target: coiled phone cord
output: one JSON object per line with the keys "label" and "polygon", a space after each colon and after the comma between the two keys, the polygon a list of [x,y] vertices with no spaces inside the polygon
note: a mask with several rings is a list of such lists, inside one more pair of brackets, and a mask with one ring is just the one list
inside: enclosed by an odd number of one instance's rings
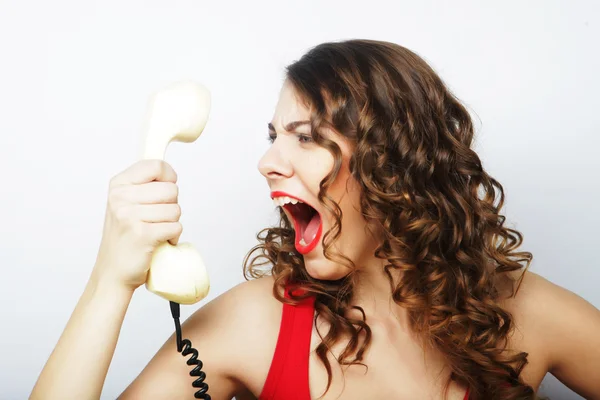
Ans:
{"label": "coiled phone cord", "polygon": [[183,355],[184,357],[192,353],[192,356],[185,362],[189,365],[196,365],[190,372],[190,376],[199,377],[191,384],[195,388],[201,388],[193,394],[196,399],[211,400],[211,396],[207,393],[209,386],[204,381],[207,375],[202,371],[203,363],[198,357],[198,351],[192,347],[191,341],[187,339],[182,339],[181,327],[179,319],[180,317],[180,306],[177,302],[170,301],[171,313],[175,323],[177,343],[177,351]]}

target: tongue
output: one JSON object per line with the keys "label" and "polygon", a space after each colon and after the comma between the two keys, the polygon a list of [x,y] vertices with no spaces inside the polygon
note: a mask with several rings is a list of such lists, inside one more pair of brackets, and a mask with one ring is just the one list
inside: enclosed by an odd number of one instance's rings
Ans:
{"label": "tongue", "polygon": [[305,229],[303,233],[303,237],[304,241],[306,244],[310,244],[315,238],[317,234],[317,232],[321,222],[320,217],[318,213],[315,213],[309,222]]}

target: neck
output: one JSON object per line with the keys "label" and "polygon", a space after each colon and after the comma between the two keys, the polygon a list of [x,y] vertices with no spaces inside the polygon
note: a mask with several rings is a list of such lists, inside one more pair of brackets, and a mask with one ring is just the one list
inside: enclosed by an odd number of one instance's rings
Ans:
{"label": "neck", "polygon": [[394,269],[389,269],[392,279],[392,284],[388,275],[385,271],[384,266],[388,263],[387,260],[379,259],[371,255],[368,260],[363,261],[357,265],[358,269],[354,287],[353,304],[362,307],[368,319],[375,320],[396,320],[403,326],[408,326],[407,312],[404,308],[395,303],[392,297],[393,290],[399,282],[400,272]]}

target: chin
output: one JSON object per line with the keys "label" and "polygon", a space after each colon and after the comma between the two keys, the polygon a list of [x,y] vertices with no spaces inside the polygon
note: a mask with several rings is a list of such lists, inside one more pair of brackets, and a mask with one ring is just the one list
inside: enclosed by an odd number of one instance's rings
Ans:
{"label": "chin", "polygon": [[341,279],[348,275],[351,272],[348,268],[329,260],[322,256],[322,259],[314,260],[307,260],[305,257],[304,263],[306,271],[313,279],[333,281]]}

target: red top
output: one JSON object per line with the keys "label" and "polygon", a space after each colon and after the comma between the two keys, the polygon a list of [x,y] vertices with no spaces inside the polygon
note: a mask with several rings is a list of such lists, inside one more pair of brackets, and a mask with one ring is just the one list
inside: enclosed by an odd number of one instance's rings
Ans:
{"label": "red top", "polygon": [[[315,296],[306,299],[296,306],[283,303],[282,317],[278,339],[268,374],[259,400],[311,400],[309,386],[309,365],[310,343],[313,325]],[[468,389],[463,400],[468,400],[469,393]],[[284,293],[284,297],[289,298],[287,287]]]}
{"label": "red top", "polygon": [[[283,303],[282,317],[278,339],[269,372],[261,394],[258,400],[310,400],[308,368],[309,364],[310,344],[313,322],[315,296],[306,299],[296,306]],[[287,286],[283,297],[289,298]]]}

